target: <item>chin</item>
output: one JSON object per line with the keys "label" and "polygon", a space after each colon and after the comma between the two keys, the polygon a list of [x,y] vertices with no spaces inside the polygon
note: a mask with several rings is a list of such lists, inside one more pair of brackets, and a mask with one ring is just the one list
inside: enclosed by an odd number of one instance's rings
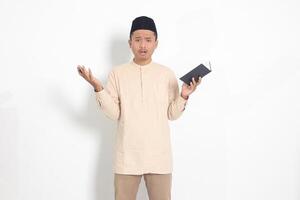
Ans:
{"label": "chin", "polygon": [[138,61],[139,60],[145,61],[149,59],[148,57],[138,57]]}

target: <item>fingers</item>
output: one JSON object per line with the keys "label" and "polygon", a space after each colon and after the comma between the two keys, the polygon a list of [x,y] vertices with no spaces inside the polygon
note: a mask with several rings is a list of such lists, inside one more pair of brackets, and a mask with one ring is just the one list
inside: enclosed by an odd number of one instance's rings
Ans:
{"label": "fingers", "polygon": [[196,82],[194,77],[193,76],[191,83],[190,81],[190,86],[188,88],[194,91],[201,82],[201,78],[200,76],[197,82]]}
{"label": "fingers", "polygon": [[90,81],[92,78],[92,73],[90,67],[89,69],[89,75]]}
{"label": "fingers", "polygon": [[192,79],[193,81],[193,87],[195,87],[196,88],[201,82],[202,79],[199,75],[198,80],[196,83],[194,76]]}
{"label": "fingers", "polygon": [[200,75],[197,83],[196,86],[197,86],[201,83],[202,77],[201,79]]}
{"label": "fingers", "polygon": [[193,76],[192,80],[193,82],[193,86],[197,85],[196,84],[195,78]]}
{"label": "fingers", "polygon": [[77,69],[80,75],[81,72],[82,74],[82,69],[80,65],[79,66],[78,64]]}
{"label": "fingers", "polygon": [[190,89],[194,90],[196,86],[196,82],[193,76],[192,81],[191,83],[190,81]]}
{"label": "fingers", "polygon": [[85,67],[82,65],[78,65],[77,67],[78,71],[80,74],[81,75],[85,74]]}
{"label": "fingers", "polygon": [[188,86],[189,89],[192,89],[193,87],[193,83],[192,80]]}
{"label": "fingers", "polygon": [[92,79],[92,76],[93,78],[92,73],[90,68],[87,70],[84,65],[78,65],[77,68],[80,75],[81,76],[86,80],[89,82],[94,79]]}
{"label": "fingers", "polygon": [[89,71],[87,71],[84,65],[77,65],[77,69],[80,75],[84,76],[85,77],[89,77],[91,72],[89,68]]}

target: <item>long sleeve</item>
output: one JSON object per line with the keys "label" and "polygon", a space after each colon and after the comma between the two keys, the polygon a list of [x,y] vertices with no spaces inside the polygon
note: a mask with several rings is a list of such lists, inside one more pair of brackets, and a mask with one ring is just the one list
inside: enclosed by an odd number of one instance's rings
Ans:
{"label": "long sleeve", "polygon": [[108,77],[108,80],[106,85],[101,91],[97,92],[95,92],[96,94],[96,99],[101,109],[107,117],[113,120],[118,120],[120,115],[120,102],[117,87],[117,83],[115,75],[113,71],[111,71]]}
{"label": "long sleeve", "polygon": [[169,98],[168,115],[168,119],[171,120],[175,120],[180,117],[184,110],[187,102],[187,100],[182,97],[179,93],[179,88],[177,80],[175,75],[173,71],[169,80],[168,94]]}

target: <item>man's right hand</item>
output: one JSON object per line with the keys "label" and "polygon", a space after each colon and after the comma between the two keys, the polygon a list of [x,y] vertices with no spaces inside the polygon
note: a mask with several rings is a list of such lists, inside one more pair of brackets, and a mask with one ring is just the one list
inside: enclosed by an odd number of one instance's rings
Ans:
{"label": "man's right hand", "polygon": [[77,68],[79,75],[81,76],[87,81],[94,87],[94,91],[97,92],[101,91],[103,88],[101,83],[98,79],[94,77],[92,73],[90,67],[88,70],[82,65],[78,65]]}

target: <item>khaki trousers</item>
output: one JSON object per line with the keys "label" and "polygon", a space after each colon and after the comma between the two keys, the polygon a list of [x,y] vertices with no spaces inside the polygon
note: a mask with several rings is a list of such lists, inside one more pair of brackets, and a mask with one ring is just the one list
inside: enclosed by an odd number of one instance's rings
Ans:
{"label": "khaki trousers", "polygon": [[136,196],[138,191],[139,186],[142,176],[144,177],[145,184],[147,189],[148,197],[149,195],[149,200],[171,200],[171,192],[172,178],[172,174],[155,174],[149,173],[151,174],[136,175],[114,174],[115,200],[136,200]]}

